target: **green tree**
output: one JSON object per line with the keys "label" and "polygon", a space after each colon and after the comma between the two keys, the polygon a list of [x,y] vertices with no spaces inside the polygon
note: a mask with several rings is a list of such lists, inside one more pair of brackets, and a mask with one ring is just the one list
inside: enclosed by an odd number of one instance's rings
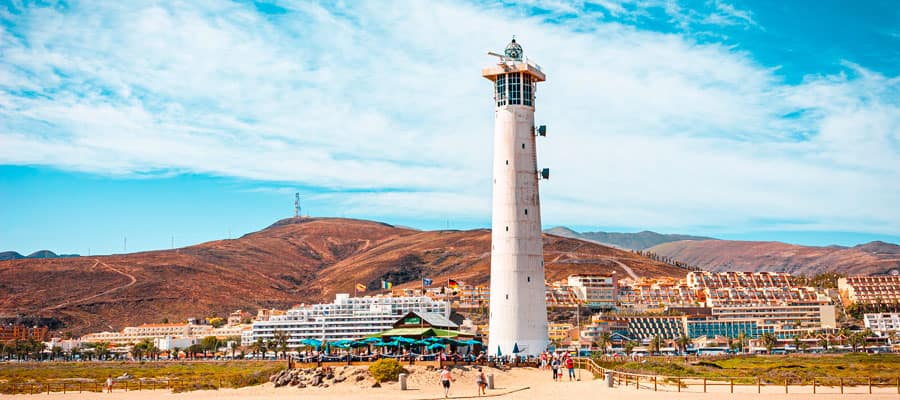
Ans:
{"label": "green tree", "polygon": [[214,355],[217,350],[220,347],[221,343],[217,337],[213,336],[207,336],[202,339],[200,344],[203,351],[206,352],[210,352]]}
{"label": "green tree", "polygon": [[[282,331],[276,330],[273,332],[274,340],[277,346],[277,350],[282,352],[282,356],[285,360],[287,357],[288,345],[289,333]],[[277,352],[276,355],[277,358]]]}
{"label": "green tree", "polygon": [[764,332],[760,337],[761,342],[766,349],[768,354],[772,354],[772,350],[777,343],[777,338],[773,333],[769,332]]}
{"label": "green tree", "polygon": [[215,328],[218,328],[222,326],[226,323],[226,320],[220,317],[208,317],[210,318],[206,318],[206,321]]}
{"label": "green tree", "polygon": [[624,343],[623,348],[626,354],[627,355],[631,355],[635,346],[638,344],[634,341],[630,340]]}
{"label": "green tree", "polygon": [[793,346],[795,349],[795,351],[800,351],[801,344],[803,343],[802,340],[801,336],[798,334],[793,337],[793,343],[792,341]]}
{"label": "green tree", "polygon": [[601,353],[606,354],[607,348],[611,345],[612,341],[612,335],[609,331],[605,331],[600,333],[600,334],[597,338],[597,344],[600,349]]}
{"label": "green tree", "polygon": [[829,341],[827,335],[822,334],[819,338],[818,340],[818,344],[821,348],[822,346],[823,351],[827,352],[829,348]]}
{"label": "green tree", "polygon": [[654,335],[652,339],[651,339],[649,343],[648,350],[651,354],[657,354],[659,353],[663,343],[662,338],[658,335]]}

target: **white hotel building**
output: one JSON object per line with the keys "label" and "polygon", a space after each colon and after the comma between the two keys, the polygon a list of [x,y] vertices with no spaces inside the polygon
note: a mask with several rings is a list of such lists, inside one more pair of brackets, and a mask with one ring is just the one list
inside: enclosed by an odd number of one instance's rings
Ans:
{"label": "white hotel building", "polygon": [[337,294],[334,303],[308,305],[290,309],[283,315],[272,316],[266,321],[255,321],[252,326],[251,343],[259,339],[268,340],[273,339],[276,331],[289,333],[289,346],[296,347],[301,346],[300,341],[304,339],[326,340],[330,342],[340,340],[355,340],[390,329],[397,320],[409,312],[436,314],[448,319],[450,315],[450,307],[447,301],[436,301],[426,296],[406,297],[377,296],[373,297],[351,297],[347,294]]}

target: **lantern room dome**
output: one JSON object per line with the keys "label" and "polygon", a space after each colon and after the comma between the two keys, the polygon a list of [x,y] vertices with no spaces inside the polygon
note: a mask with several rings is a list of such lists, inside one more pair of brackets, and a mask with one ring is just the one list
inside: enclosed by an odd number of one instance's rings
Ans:
{"label": "lantern room dome", "polygon": [[522,47],[516,41],[514,37],[507,46],[505,50],[505,56],[511,59],[516,60],[522,60],[523,51]]}

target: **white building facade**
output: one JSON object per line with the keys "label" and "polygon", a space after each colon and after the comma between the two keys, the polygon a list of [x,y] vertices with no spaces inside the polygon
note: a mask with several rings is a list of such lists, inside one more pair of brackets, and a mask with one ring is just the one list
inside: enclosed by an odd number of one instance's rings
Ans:
{"label": "white building facade", "polygon": [[546,304],[538,179],[541,174],[536,164],[536,137],[539,133],[534,124],[534,96],[537,83],[546,80],[539,66],[523,58],[521,46],[512,40],[497,65],[484,69],[482,75],[494,83],[495,117],[494,136],[492,226],[489,353],[512,354],[517,350],[522,354],[535,355],[545,350],[549,342]]}
{"label": "white building facade", "polygon": [[[288,347],[300,347],[302,339],[312,339],[330,341],[358,339],[390,329],[397,320],[409,312],[430,313],[438,314],[446,318],[450,316],[449,302],[437,301],[425,296],[409,297],[376,296],[372,297],[351,297],[347,294],[337,294],[333,303],[302,306],[288,310],[282,315],[270,316],[267,321],[255,321],[252,326],[252,332],[249,338],[251,343],[259,339],[266,341],[274,338],[276,332],[284,332],[288,334]],[[242,341],[246,342],[246,336]]]}
{"label": "white building facade", "polygon": [[863,318],[864,322],[864,326],[879,335],[883,336],[888,333],[893,332],[900,332],[900,313],[866,313]]}

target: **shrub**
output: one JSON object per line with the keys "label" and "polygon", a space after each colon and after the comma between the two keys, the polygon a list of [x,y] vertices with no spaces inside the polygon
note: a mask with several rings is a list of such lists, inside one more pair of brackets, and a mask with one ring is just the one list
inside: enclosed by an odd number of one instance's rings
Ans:
{"label": "shrub", "polygon": [[369,367],[369,371],[373,378],[378,382],[383,382],[394,381],[398,379],[400,373],[404,371],[402,367],[398,361],[394,359],[381,359],[373,363]]}

